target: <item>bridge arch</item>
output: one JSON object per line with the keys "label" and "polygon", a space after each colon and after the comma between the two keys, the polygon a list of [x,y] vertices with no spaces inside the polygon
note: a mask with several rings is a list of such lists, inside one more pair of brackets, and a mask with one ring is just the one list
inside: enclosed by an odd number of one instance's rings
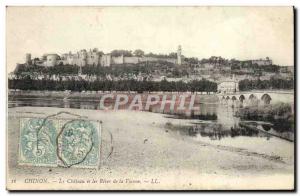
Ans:
{"label": "bridge arch", "polygon": [[234,96],[233,95],[231,99],[233,100],[231,101],[236,101],[238,99]]}
{"label": "bridge arch", "polygon": [[228,96],[227,95],[226,100],[229,100],[231,98]]}
{"label": "bridge arch", "polygon": [[244,95],[242,95],[244,94],[240,95],[239,100],[241,102],[242,102],[246,99]]}
{"label": "bridge arch", "polygon": [[272,99],[270,95],[268,94],[263,94],[261,98],[261,100],[262,100],[264,104],[270,104],[270,103]]}
{"label": "bridge arch", "polygon": [[256,95],[252,94],[249,96],[249,100],[252,100],[257,99]]}

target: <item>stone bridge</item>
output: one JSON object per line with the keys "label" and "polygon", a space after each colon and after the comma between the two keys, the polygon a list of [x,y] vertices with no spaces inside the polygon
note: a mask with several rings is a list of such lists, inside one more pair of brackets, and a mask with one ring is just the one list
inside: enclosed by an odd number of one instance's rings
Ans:
{"label": "stone bridge", "polygon": [[244,91],[232,93],[221,94],[217,94],[219,101],[229,103],[227,102],[238,103],[251,103],[255,102],[265,104],[276,103],[281,102],[293,104],[294,102],[294,91],[290,90],[291,91],[279,91],[281,90],[274,91],[271,90],[267,91]]}

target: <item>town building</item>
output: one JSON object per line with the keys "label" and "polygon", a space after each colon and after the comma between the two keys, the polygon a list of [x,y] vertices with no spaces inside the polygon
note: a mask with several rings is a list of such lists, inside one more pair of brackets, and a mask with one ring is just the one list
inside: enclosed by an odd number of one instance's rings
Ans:
{"label": "town building", "polygon": [[253,64],[256,64],[260,66],[271,65],[272,65],[272,60],[268,57],[265,58],[267,59],[263,59],[251,60],[253,66]]}
{"label": "town building", "polygon": [[234,78],[227,79],[222,81],[218,83],[217,89],[218,93],[224,94],[229,93],[234,93],[239,91],[239,87],[238,82],[235,78],[235,76],[232,77]]}

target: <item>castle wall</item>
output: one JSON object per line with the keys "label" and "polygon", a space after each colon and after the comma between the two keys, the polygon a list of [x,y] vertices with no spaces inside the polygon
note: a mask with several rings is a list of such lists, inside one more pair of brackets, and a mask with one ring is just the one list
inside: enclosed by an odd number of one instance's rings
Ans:
{"label": "castle wall", "polygon": [[136,64],[139,63],[141,58],[139,57],[124,57],[124,63]]}
{"label": "castle wall", "polygon": [[160,60],[168,62],[175,64],[177,64],[177,59],[173,58],[167,58],[163,59]]}
{"label": "castle wall", "polygon": [[[158,61],[169,62],[175,64],[177,64],[177,58],[168,58],[146,57],[135,57],[137,56],[129,57],[120,56],[116,57],[112,57],[111,54],[100,54],[97,49],[95,49],[88,52],[85,50],[81,50],[74,54],[71,53],[71,52],[63,54],[60,56],[56,54],[51,54],[45,55],[42,61],[45,66],[53,66],[60,63],[80,66],[93,65],[109,66],[112,64],[136,64],[140,62],[154,62]],[[30,58],[28,54],[26,61]]]}
{"label": "castle wall", "polygon": [[52,66],[56,65],[58,60],[59,60],[59,56],[56,54],[50,54],[46,56],[46,62],[45,60],[44,65],[50,67],[48,66]]}
{"label": "castle wall", "polygon": [[142,57],[141,60],[143,62],[149,61],[152,62],[153,61],[157,61],[158,59],[159,58],[151,57]]}
{"label": "castle wall", "polygon": [[85,64],[86,63],[82,60],[84,59],[82,59],[78,56],[74,55],[75,56],[70,56],[68,59],[69,64],[81,66],[84,66]]}
{"label": "castle wall", "polygon": [[111,55],[109,54],[105,54],[101,56],[100,60],[100,64],[103,66],[110,66],[111,64]]}
{"label": "castle wall", "polygon": [[162,61],[169,62],[175,64],[177,63],[177,59],[173,58],[164,58],[148,57],[142,57],[140,60],[140,62],[144,62],[148,61],[149,62]]}
{"label": "castle wall", "polygon": [[124,56],[120,56],[116,57],[112,57],[111,60],[111,64],[124,64]]}
{"label": "castle wall", "polygon": [[87,56],[87,65],[98,65],[100,62],[100,57],[99,53],[93,52],[92,53],[88,53]]}
{"label": "castle wall", "polygon": [[177,63],[177,59],[175,58],[165,58],[147,57],[126,57],[121,56],[117,57],[112,57],[111,60],[111,64],[123,64],[125,63],[136,64],[140,62],[151,62],[160,61],[169,62],[175,64]]}
{"label": "castle wall", "polygon": [[271,65],[272,63],[272,61],[270,60],[252,60],[252,64],[256,64],[260,66],[263,65]]}

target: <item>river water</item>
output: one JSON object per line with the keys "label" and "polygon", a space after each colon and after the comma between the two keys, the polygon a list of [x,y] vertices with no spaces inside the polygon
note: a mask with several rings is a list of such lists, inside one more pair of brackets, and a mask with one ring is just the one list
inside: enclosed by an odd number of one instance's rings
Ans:
{"label": "river water", "polygon": [[[245,148],[260,153],[266,153],[271,155],[275,154],[282,157],[289,157],[293,156],[293,150],[294,131],[277,125],[273,125],[268,122],[258,121],[245,122],[235,115],[239,108],[230,104],[226,104],[214,101],[212,102],[205,102],[198,103],[194,106],[199,106],[199,111],[183,112],[180,113],[167,110],[160,110],[160,108],[155,106],[150,108],[150,112],[163,113],[165,118],[192,119],[197,119],[195,123],[191,124],[185,124],[179,127],[166,127],[176,135],[189,138],[196,141],[218,145],[235,147],[240,148]],[[25,106],[42,107],[71,108],[82,109],[99,109],[99,98],[70,98],[57,97],[57,98],[41,96],[27,96],[15,95],[13,96],[9,96],[8,104],[8,108]],[[241,121],[258,129],[250,129],[240,126]]]}

